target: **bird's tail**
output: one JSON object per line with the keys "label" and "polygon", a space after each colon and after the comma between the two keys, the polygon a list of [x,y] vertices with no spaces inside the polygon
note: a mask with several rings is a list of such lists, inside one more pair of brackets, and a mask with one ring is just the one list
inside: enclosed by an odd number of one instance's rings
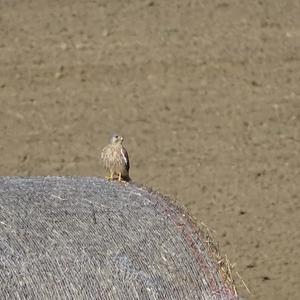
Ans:
{"label": "bird's tail", "polygon": [[127,182],[131,182],[132,181],[129,175],[130,174],[125,174],[127,175],[122,176],[122,179]]}

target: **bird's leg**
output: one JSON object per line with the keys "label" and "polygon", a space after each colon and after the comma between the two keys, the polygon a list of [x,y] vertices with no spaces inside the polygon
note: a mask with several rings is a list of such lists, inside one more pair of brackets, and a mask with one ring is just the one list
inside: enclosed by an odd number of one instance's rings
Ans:
{"label": "bird's leg", "polygon": [[111,170],[110,175],[111,180],[114,180],[114,172],[112,171]]}
{"label": "bird's leg", "polygon": [[122,181],[121,172],[119,172],[118,175],[118,181]]}
{"label": "bird's leg", "polygon": [[111,180],[115,179],[114,178],[114,172],[110,171],[110,176],[106,176],[106,179]]}

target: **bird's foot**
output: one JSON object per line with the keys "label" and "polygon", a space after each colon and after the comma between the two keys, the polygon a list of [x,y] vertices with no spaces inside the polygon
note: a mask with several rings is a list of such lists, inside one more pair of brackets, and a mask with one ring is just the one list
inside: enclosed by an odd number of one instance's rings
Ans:
{"label": "bird's foot", "polygon": [[106,176],[104,177],[108,180],[114,180],[115,178],[114,179],[114,174],[110,174],[110,176]]}
{"label": "bird's foot", "polygon": [[127,183],[128,181],[126,179],[122,177],[121,173],[118,173],[118,179],[117,177],[118,181],[118,182]]}

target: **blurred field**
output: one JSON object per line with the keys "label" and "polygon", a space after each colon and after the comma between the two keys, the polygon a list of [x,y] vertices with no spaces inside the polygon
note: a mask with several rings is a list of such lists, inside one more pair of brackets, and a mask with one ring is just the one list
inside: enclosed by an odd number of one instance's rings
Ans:
{"label": "blurred field", "polygon": [[71,0],[33,1],[2,0],[0,4],[0,175],[63,175],[104,176],[104,172],[97,162],[99,150],[106,144],[109,136],[116,132],[123,135],[131,160],[131,177],[136,181],[152,187],[184,204],[196,218],[214,229],[222,252],[227,254],[254,295],[240,288],[240,294],[249,299],[271,300],[298,299],[300,271],[299,261],[300,249],[299,221],[300,217],[300,159],[300,4],[298,0],[268,1],[227,0],[121,1],[87,1]]}

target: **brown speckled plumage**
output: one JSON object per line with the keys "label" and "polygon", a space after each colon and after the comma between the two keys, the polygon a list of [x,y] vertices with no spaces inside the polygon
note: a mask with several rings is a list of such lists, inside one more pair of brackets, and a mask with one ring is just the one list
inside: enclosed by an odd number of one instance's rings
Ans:
{"label": "brown speckled plumage", "polygon": [[122,144],[124,139],[120,136],[114,135],[111,140],[110,144],[109,144],[102,150],[101,157],[102,162],[106,170],[110,172],[110,177],[109,175],[108,179],[114,180],[116,175],[119,181],[123,180],[126,181],[130,181],[129,172],[130,165],[129,160],[128,154],[125,148]]}

